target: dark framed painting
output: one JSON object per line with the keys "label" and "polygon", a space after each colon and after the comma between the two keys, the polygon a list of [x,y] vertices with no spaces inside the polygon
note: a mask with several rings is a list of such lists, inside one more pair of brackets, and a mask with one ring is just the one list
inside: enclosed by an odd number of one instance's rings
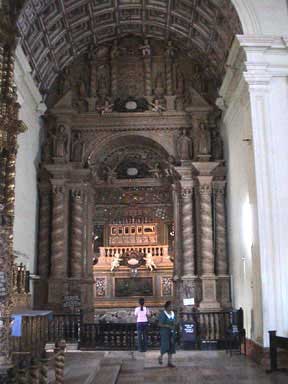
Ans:
{"label": "dark framed painting", "polygon": [[137,278],[115,278],[115,296],[118,297],[145,296],[153,296],[153,284],[152,277],[141,277]]}

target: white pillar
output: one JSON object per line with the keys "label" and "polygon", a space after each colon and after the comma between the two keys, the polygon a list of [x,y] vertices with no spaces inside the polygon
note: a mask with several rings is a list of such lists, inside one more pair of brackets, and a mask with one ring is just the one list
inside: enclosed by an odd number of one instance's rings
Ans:
{"label": "white pillar", "polygon": [[[276,36],[238,36],[228,60],[228,71],[220,92],[224,99],[221,105],[228,104],[228,113],[230,106],[241,102],[240,90],[241,79],[244,71],[244,78],[247,84],[251,107],[252,144],[254,155],[256,185],[257,217],[257,225],[259,244],[259,255],[251,255],[255,258],[259,257],[259,269],[258,274],[261,279],[261,290],[258,295],[262,305],[262,324],[254,324],[260,328],[263,324],[262,340],[258,340],[266,347],[268,346],[268,331],[276,329],[279,335],[288,336],[288,330],[287,316],[288,310],[288,238],[287,234],[288,220],[288,195],[287,191],[288,171],[287,129],[288,125],[288,90],[287,86],[288,68],[288,61],[287,40]],[[246,69],[238,62],[241,57],[246,59]],[[233,91],[234,96],[230,97]],[[236,84],[238,79],[238,89]]]}

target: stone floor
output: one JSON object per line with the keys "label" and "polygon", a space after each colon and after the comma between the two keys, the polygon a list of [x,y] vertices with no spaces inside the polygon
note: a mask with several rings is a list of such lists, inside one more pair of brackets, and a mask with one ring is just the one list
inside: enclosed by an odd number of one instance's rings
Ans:
{"label": "stone floor", "polygon": [[264,370],[252,361],[244,356],[234,355],[231,357],[224,352],[216,351],[195,352],[193,351],[180,351],[175,355],[174,362],[177,368],[167,368],[167,357],[164,362],[163,366],[159,366],[157,360],[158,352],[154,351],[149,351],[144,354],[136,353],[132,356],[121,352],[111,352],[109,356],[117,358],[117,356],[123,358],[123,363],[116,384],[173,384],[177,383],[184,384],[218,384],[222,383],[229,384],[288,384],[288,373],[274,373],[268,376]]}

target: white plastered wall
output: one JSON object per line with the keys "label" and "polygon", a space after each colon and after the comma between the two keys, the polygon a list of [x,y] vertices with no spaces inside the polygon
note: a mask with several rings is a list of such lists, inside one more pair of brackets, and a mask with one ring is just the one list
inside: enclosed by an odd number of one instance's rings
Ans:
{"label": "white plastered wall", "polygon": [[14,242],[14,252],[17,257],[16,262],[25,264],[32,274],[35,272],[36,243],[37,229],[37,169],[39,158],[39,154],[41,130],[41,123],[40,116],[44,110],[44,106],[41,102],[41,96],[34,83],[30,74],[31,69],[21,48],[19,46],[16,51],[15,74],[15,80],[18,92],[18,101],[21,106],[19,117],[27,127],[27,131],[18,135],[18,150],[16,164],[15,203]]}
{"label": "white plastered wall", "polygon": [[252,144],[251,115],[248,89],[242,81],[238,88],[238,92],[225,115],[222,124],[222,132],[225,144],[225,158],[227,162],[227,225],[230,269],[232,286],[232,301],[235,308],[244,308],[244,325],[249,339],[262,343],[262,320],[261,287],[259,279],[259,246],[257,224],[257,207],[253,149]]}

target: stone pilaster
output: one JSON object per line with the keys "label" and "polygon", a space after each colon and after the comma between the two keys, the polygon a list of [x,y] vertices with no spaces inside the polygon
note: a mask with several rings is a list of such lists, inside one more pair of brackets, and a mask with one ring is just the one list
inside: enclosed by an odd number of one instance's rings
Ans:
{"label": "stone pilaster", "polygon": [[215,223],[215,250],[216,264],[217,284],[218,298],[220,302],[222,307],[231,307],[230,292],[230,283],[229,270],[227,250],[226,227],[226,216],[225,195],[225,191],[226,181],[218,181],[213,183],[214,201]]}
{"label": "stone pilaster", "polygon": [[70,265],[70,269],[71,277],[76,278],[81,278],[82,274],[82,254],[83,232],[83,191],[77,189],[73,189],[71,196],[72,201],[71,208],[71,237],[70,235],[71,242]]}
{"label": "stone pilaster", "polygon": [[221,305],[217,302],[216,283],[216,279],[214,267],[215,260],[213,246],[212,210],[212,176],[198,176],[199,186],[200,219],[201,233],[200,231],[201,254],[201,269],[202,291],[202,301],[200,304],[200,308],[205,310],[214,309],[219,309]]}

